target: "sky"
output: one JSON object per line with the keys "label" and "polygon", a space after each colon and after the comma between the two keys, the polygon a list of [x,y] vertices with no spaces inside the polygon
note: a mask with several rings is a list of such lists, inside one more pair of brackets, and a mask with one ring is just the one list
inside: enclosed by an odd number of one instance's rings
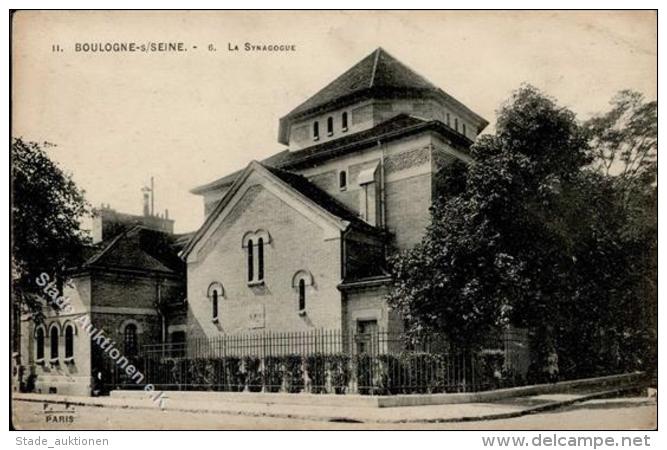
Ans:
{"label": "sky", "polygon": [[[138,214],[142,211],[141,189],[154,176],[156,211],[168,210],[178,232],[195,231],[203,221],[203,201],[188,191],[283,149],[277,141],[279,119],[379,46],[492,123],[485,132],[492,132],[498,107],[523,83],[533,84],[584,119],[607,109],[610,98],[621,89],[633,89],[654,100],[657,94],[657,15],[653,12],[500,12],[496,11],[344,12],[285,12],[23,11],[14,16],[12,42],[12,135],[27,140],[57,144],[47,149],[50,158],[72,177],[94,207],[105,203],[119,211]],[[109,42],[137,43],[182,42],[186,52],[76,52],[76,45]],[[244,52],[244,43],[295,45],[295,52]],[[229,51],[236,44],[241,51]]]}

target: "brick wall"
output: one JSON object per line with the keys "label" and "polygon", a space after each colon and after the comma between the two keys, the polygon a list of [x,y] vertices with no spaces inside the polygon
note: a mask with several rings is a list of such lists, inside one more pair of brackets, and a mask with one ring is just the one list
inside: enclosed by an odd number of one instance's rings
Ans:
{"label": "brick wall", "polygon": [[[22,356],[22,363],[36,375],[36,392],[49,393],[55,390],[58,394],[71,395],[90,395],[94,365],[99,363],[93,361],[93,354],[101,355],[99,348],[91,343],[91,336],[76,319],[86,316],[94,328],[102,331],[115,342],[115,347],[124,352],[124,324],[131,322],[138,326],[137,343],[139,350],[143,344],[161,343],[162,326],[160,318],[155,311],[154,304],[156,297],[156,279],[125,274],[98,273],[77,276],[64,285],[63,294],[72,306],[72,311],[59,314],[48,312],[45,321],[46,332],[44,353],[45,357],[42,363],[35,363],[35,325],[29,321],[24,322],[22,336],[27,342],[24,346],[25,352]],[[161,296],[166,301],[182,300],[184,293],[184,280],[172,279],[162,279]],[[48,332],[52,323],[57,323],[61,330],[59,341],[59,361],[50,362],[50,344]],[[74,341],[74,357],[72,361],[65,361],[65,339],[64,328],[67,323],[74,323],[76,330]]]}

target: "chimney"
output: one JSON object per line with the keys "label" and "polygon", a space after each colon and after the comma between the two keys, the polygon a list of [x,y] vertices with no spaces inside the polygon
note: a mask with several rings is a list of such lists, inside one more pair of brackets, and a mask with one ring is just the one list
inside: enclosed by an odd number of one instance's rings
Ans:
{"label": "chimney", "polygon": [[154,177],[151,176],[150,183],[151,181],[150,192],[151,197],[150,208],[150,215],[153,216],[154,214],[154,191],[155,193],[154,184]]}
{"label": "chimney", "polygon": [[149,196],[150,188],[146,187],[142,187],[143,201],[143,216],[147,217],[150,215],[149,204]]}

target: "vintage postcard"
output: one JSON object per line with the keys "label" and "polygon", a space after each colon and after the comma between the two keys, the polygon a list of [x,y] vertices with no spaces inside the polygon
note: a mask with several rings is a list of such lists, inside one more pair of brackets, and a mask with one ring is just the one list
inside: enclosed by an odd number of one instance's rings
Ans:
{"label": "vintage postcard", "polygon": [[[657,420],[657,11],[387,11],[11,10],[11,426],[17,430],[656,430]],[[55,445],[107,445],[85,433]],[[528,445],[580,445],[544,434]],[[650,445],[629,433],[603,445]],[[53,446],[54,434],[42,441],[16,444]],[[489,433],[484,446],[505,445]]]}

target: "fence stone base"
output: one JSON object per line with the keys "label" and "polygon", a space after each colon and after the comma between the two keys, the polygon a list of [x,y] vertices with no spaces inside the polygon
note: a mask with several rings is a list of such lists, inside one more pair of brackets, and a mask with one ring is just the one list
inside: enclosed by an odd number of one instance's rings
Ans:
{"label": "fence stone base", "polygon": [[[165,391],[166,397],[172,400],[204,401],[209,402],[280,404],[361,407],[373,407],[377,408],[476,403],[486,403],[511,398],[546,394],[565,393],[584,388],[591,391],[602,391],[614,388],[622,388],[641,385],[647,378],[644,372],[633,373],[569,381],[479,392],[440,394],[418,394],[386,396],[316,394],[301,393],[297,394],[274,393],[189,391]],[[111,392],[111,398],[139,398],[146,395],[141,392],[135,391],[116,390]]]}

